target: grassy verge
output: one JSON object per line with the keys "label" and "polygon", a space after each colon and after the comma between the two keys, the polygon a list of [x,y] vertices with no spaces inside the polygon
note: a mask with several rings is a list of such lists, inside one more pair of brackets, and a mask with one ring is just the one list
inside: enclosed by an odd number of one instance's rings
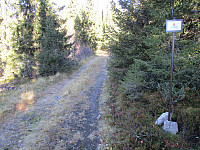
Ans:
{"label": "grassy verge", "polygon": [[31,105],[37,101],[35,100],[43,96],[41,92],[48,86],[57,82],[58,82],[69,75],[65,74],[62,74],[58,73],[54,76],[46,77],[42,77],[37,79],[33,79],[28,82],[25,83],[20,85],[20,89],[15,90],[11,90],[3,91],[0,93],[0,118],[3,118],[10,113],[12,114],[12,113],[16,111],[16,109],[22,109],[23,106],[21,105],[20,104],[26,101]]}
{"label": "grassy verge", "polygon": [[11,90],[1,91],[0,94],[0,119],[2,122],[2,119],[8,117],[14,113],[15,113],[17,109],[20,110],[26,110],[30,108],[36,101],[39,98],[44,97],[43,92],[47,87],[56,83],[70,76],[82,66],[89,61],[89,60],[94,59],[95,56],[92,56],[88,58],[84,60],[83,60],[76,65],[78,66],[73,67],[71,71],[67,73],[57,73],[56,75],[47,77],[41,77],[37,79],[28,80],[24,81],[20,80],[16,86],[18,86],[21,88],[16,90]]}
{"label": "grassy verge", "polygon": [[98,148],[99,150],[112,149],[113,137],[116,132],[116,127],[112,125],[113,120],[112,119],[112,115],[111,110],[109,105],[110,95],[108,91],[109,87],[109,81],[107,80],[104,84],[103,94],[101,96],[101,100],[99,102],[100,108],[100,112],[102,115],[100,122],[99,128],[101,145],[100,144]]}
{"label": "grassy verge", "polygon": [[188,91],[186,98],[180,102],[174,105],[174,112],[173,116],[172,121],[177,121],[179,126],[179,131],[177,135],[173,135],[163,131],[162,126],[156,126],[155,123],[156,119],[163,113],[167,111],[167,106],[161,96],[158,92],[148,93],[142,93],[139,99],[132,99],[120,90],[120,86],[118,85],[110,78],[107,83],[107,94],[106,99],[104,117],[107,124],[102,130],[104,139],[103,143],[107,143],[106,144],[105,148],[110,150],[127,149],[200,149],[199,140],[199,115],[198,94],[191,94],[190,95]]}
{"label": "grassy verge", "polygon": [[[72,123],[81,125],[81,122],[88,119],[82,117],[86,115],[83,113],[88,110],[90,105],[88,101],[87,102],[88,97],[83,92],[85,91],[96,82],[96,79],[101,70],[100,68],[104,62],[105,58],[98,57],[93,59],[91,63],[82,72],[77,78],[73,78],[70,83],[65,86],[58,94],[60,97],[59,101],[57,101],[57,104],[49,108],[51,111],[51,113],[46,115],[46,118],[42,118],[34,130],[38,133],[33,132],[27,136],[26,136],[25,140],[26,144],[23,148],[28,149],[28,148],[39,149],[45,148],[54,149],[65,149],[69,146],[75,144],[80,140],[83,140],[83,135],[82,131],[72,131],[75,129],[68,124]],[[78,107],[82,112],[75,112]],[[42,142],[41,139],[45,139]]]}
{"label": "grassy verge", "polygon": [[[8,91],[4,92],[2,96],[1,107],[3,109],[3,113],[1,117],[1,124],[7,120],[11,120],[13,116],[17,116],[17,114],[22,113],[20,120],[14,118],[17,122],[11,126],[17,126],[18,130],[15,135],[19,134],[21,141],[14,136],[12,136],[13,132],[9,131],[5,131],[5,133],[11,143],[20,143],[20,148],[18,144],[14,144],[4,147],[7,148],[13,148],[20,149],[18,148],[27,149],[66,149],[69,145],[73,145],[83,138],[83,133],[80,131],[73,131],[73,128],[68,124],[75,122],[81,125],[81,122],[86,120],[84,112],[88,110],[90,105],[87,95],[83,93],[85,91],[96,82],[96,80],[101,71],[101,67],[105,61],[106,58],[94,56],[83,61],[81,66],[86,65],[86,68],[82,69],[69,77],[65,74],[58,74],[54,76],[46,78],[40,78],[33,82],[24,84],[19,90]],[[63,81],[67,83],[64,87],[60,84],[53,84],[59,81]],[[76,108],[81,109],[81,112],[76,112]]]}

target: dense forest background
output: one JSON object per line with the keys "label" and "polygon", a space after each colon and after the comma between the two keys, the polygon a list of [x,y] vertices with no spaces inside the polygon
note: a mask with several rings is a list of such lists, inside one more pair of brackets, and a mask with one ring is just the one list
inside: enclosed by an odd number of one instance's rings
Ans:
{"label": "dense forest background", "polygon": [[[110,92],[110,105],[112,117],[111,125],[118,128],[111,139],[112,147],[116,149],[132,149],[136,148],[153,149],[185,149],[189,148],[199,149],[199,136],[200,131],[199,126],[199,116],[200,110],[199,106],[200,86],[200,6],[200,2],[195,0],[185,1],[187,0],[168,0],[164,1],[160,0],[144,0],[136,1],[120,0],[121,9],[117,8],[113,5],[114,21],[117,27],[110,29],[109,36],[111,41],[110,48],[111,54],[109,64],[109,68],[110,84],[109,88]],[[174,136],[167,134],[163,131],[161,126],[155,126],[155,120],[163,113],[169,111],[170,81],[171,58],[172,40],[172,33],[166,33],[166,20],[172,20],[174,16],[177,19],[183,19],[183,32],[179,32],[175,34],[175,51],[174,74],[172,100],[172,121],[178,122],[179,134]],[[172,7],[173,9],[173,17],[172,14]]]}
{"label": "dense forest background", "polygon": [[103,11],[99,14],[94,8],[94,2],[91,0],[87,0],[85,5],[81,7],[79,3],[76,1],[71,0],[66,6],[59,6],[47,0],[11,0],[9,1],[1,1],[0,10],[1,8],[0,19],[0,26],[1,30],[0,37],[0,75],[2,83],[7,82],[14,78],[23,77],[34,78],[37,76],[47,76],[56,74],[58,72],[67,72],[72,68],[75,60],[84,58],[84,56],[90,55],[96,50],[97,46],[101,47],[103,32],[102,26],[108,17],[104,17]]}

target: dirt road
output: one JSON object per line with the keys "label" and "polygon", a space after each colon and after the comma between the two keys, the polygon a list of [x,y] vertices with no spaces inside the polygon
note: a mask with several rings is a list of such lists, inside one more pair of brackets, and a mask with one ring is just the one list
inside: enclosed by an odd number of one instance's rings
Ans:
{"label": "dirt road", "polygon": [[20,149],[25,150],[30,149],[36,150],[43,149],[41,150],[57,149],[64,150],[68,149],[87,150],[96,150],[100,143],[100,140],[98,128],[99,128],[99,120],[101,117],[99,110],[99,102],[101,101],[101,97],[103,85],[106,79],[106,69],[107,57],[99,56],[87,62],[82,68],[81,68],[71,76],[53,85],[47,87],[38,93],[34,93],[32,90],[23,91],[21,98],[24,94],[29,96],[21,103],[16,106],[16,112],[6,120],[0,123],[0,149]]}

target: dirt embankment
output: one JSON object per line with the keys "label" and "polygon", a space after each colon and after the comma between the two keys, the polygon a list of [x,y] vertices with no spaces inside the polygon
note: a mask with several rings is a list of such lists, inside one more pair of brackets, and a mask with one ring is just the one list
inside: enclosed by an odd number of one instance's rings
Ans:
{"label": "dirt embankment", "polygon": [[106,79],[106,67],[107,57],[99,56],[87,62],[82,68],[81,68],[71,76],[57,83],[44,88],[39,93],[27,88],[24,92],[21,88],[21,94],[18,95],[21,100],[16,106],[15,114],[6,119],[2,120],[0,127],[0,149],[59,149],[63,150],[70,149],[80,149],[95,150],[100,145],[99,129],[99,120],[100,116],[99,107],[99,102],[102,93],[103,85]]}

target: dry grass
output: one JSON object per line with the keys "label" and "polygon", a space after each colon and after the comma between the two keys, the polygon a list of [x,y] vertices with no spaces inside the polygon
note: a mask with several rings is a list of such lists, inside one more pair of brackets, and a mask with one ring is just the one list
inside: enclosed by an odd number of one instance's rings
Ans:
{"label": "dry grass", "polygon": [[[21,142],[21,149],[63,149],[67,143],[63,143],[59,138],[61,136],[71,139],[68,144],[72,144],[83,138],[83,134],[81,131],[77,131],[74,135],[68,126],[63,127],[63,126],[58,125],[63,123],[63,120],[66,120],[66,117],[72,119],[70,120],[75,120],[81,124],[81,122],[87,120],[84,116],[84,111],[88,110],[91,103],[87,101],[88,97],[82,92],[86,91],[95,83],[99,73],[101,72],[101,67],[105,61],[106,58],[102,57],[93,57],[87,60],[90,62],[80,75],[75,78],[71,79],[66,77],[66,75],[60,74],[46,78],[40,78],[29,83],[23,85],[20,90],[8,91],[1,94],[0,101],[0,115],[4,117],[1,118],[5,121],[7,117],[11,117],[9,114],[26,113],[26,115],[32,116],[33,110],[38,119],[34,119],[34,129],[33,124],[29,125],[29,120],[20,123],[23,127],[25,126],[26,130],[22,129],[22,132],[26,132],[24,137],[21,137],[23,142],[18,141],[16,142]],[[60,84],[54,84],[64,78],[70,81],[65,87],[60,86]],[[83,112],[78,113],[78,115],[74,115],[74,111],[78,104]],[[52,91],[54,91],[54,94],[48,94]],[[54,97],[59,97],[59,99],[54,99]],[[30,128],[32,132],[27,132]],[[87,62],[83,62],[84,65]],[[8,114],[5,112],[10,112]],[[89,137],[92,138],[92,135]]]}
{"label": "dry grass", "polygon": [[36,79],[31,80],[29,83],[23,84],[20,88],[22,89],[9,91],[4,91],[0,93],[0,119],[2,118],[6,118],[6,115],[13,113],[17,110],[22,111],[26,111],[37,101],[35,100],[43,96],[42,91],[48,86],[54,83],[59,81],[65,77],[66,77],[66,74],[57,74],[54,76],[40,78],[36,80]]}
{"label": "dry grass", "polygon": [[[101,66],[103,62],[104,62],[102,58],[95,58],[93,62],[83,71],[79,77],[75,79],[69,84],[65,87],[64,86],[63,90],[58,94],[63,96],[63,99],[59,101],[61,105],[57,105],[51,108],[51,115],[48,119],[44,120],[38,124],[37,129],[41,132],[38,132],[37,136],[39,135],[43,136],[43,139],[48,139],[48,137],[55,135],[54,131],[56,131],[61,130],[57,124],[58,123],[65,119],[64,116],[68,115],[67,116],[72,119],[75,120],[81,124],[82,123],[80,122],[85,120],[85,118],[81,118],[85,115],[83,112],[80,113],[76,116],[73,115],[73,111],[75,110],[75,106],[80,105],[81,105],[81,110],[85,110],[89,109],[90,104],[85,101],[89,98],[82,94],[80,94],[84,91],[88,89],[85,87],[87,87],[95,82],[95,80],[97,77],[98,72],[100,72],[99,66]],[[72,137],[71,133],[70,128],[66,128],[68,129],[65,129],[65,134],[69,136],[71,139],[68,144],[73,144],[77,142],[78,140],[82,140],[83,138],[82,133],[78,130]],[[62,149],[62,142],[60,141],[59,145],[57,142],[56,146],[57,145],[56,147]],[[30,143],[34,142],[31,140],[29,140],[29,143]],[[28,144],[27,142],[27,145],[34,145],[36,144]],[[31,137],[37,139],[37,137],[33,137],[34,135]],[[49,140],[45,142],[48,144]],[[28,141],[27,137],[25,141]],[[37,141],[41,139],[39,137]],[[56,137],[54,137],[55,141]],[[50,143],[47,145],[51,145]],[[36,142],[35,140],[34,143]],[[38,147],[39,148],[42,146]]]}
{"label": "dry grass", "polygon": [[28,91],[30,92],[26,92],[21,94],[21,98],[19,99],[21,99],[20,103],[16,105],[16,109],[22,111],[28,111],[30,107],[32,107],[36,101],[35,98],[35,93],[32,91]]}
{"label": "dry grass", "polygon": [[[69,79],[65,74],[57,74],[53,76],[46,78],[40,78],[37,80],[33,80],[29,83],[24,84],[20,90],[6,91],[0,95],[0,118],[4,121],[12,119],[12,114],[16,114],[15,115],[24,113],[31,117],[23,122],[19,122],[22,127],[21,132],[24,132],[20,142],[15,139],[21,145],[20,149],[63,149],[67,143],[63,143],[58,137],[63,136],[70,139],[69,144],[75,143],[83,138],[83,134],[80,130],[75,133],[72,132],[69,126],[60,126],[66,118],[66,117],[71,119],[67,121],[76,120],[80,125],[82,121],[88,120],[84,116],[84,111],[88,111],[90,104],[88,97],[83,93],[86,91],[95,83],[97,78],[101,71],[101,67],[105,61],[106,58],[102,57],[94,57],[94,56],[85,61],[82,62],[82,65],[87,65],[86,69],[81,72],[80,76],[73,78],[73,74]],[[59,84],[54,84],[63,79],[66,81],[69,80],[70,82],[63,87]],[[83,112],[78,113],[78,115],[74,115],[74,110],[78,105]],[[27,132],[30,128],[32,132]],[[92,134],[89,138],[93,138]],[[91,63],[87,64],[88,60]],[[32,115],[33,111],[36,114]],[[6,135],[11,135],[11,132]],[[60,97],[56,99],[53,97]]]}
{"label": "dry grass", "polygon": [[100,50],[98,50],[95,52],[97,56],[109,56],[108,52],[106,51]]}
{"label": "dry grass", "polygon": [[109,99],[108,88],[108,84],[109,83],[105,82],[103,88],[104,86],[103,92],[100,103],[100,112],[102,115],[102,119],[100,121],[100,125],[99,129],[101,140],[100,138],[101,144],[98,148],[99,150],[112,149],[112,148],[109,144],[113,142],[111,140],[114,134],[115,132],[116,134],[116,128],[114,126],[110,126],[110,120],[109,116],[106,115],[111,113],[109,112],[111,111],[109,105],[107,104]]}
{"label": "dry grass", "polygon": [[[36,99],[40,98],[44,96],[45,96],[44,91],[48,86],[57,83],[70,75],[66,74],[57,73],[56,75],[47,77],[43,77],[36,79],[29,80],[31,81],[20,86],[21,89],[9,91],[4,91],[0,92],[0,120],[1,122],[2,118],[6,119],[6,116],[10,117],[9,113],[10,114],[15,113],[17,109],[18,110],[28,111],[28,108],[26,108],[27,103],[32,103],[36,102]],[[22,94],[23,95],[27,93],[28,94],[34,95],[33,101],[28,100],[23,98]],[[85,64],[90,60],[94,59],[94,56],[92,56],[86,59],[81,62],[79,67],[83,66]],[[75,70],[71,72],[72,75],[75,71]]]}
{"label": "dry grass", "polygon": [[94,80],[97,78],[96,74],[97,76],[100,72],[102,70],[98,67],[103,65],[101,64],[104,63],[104,59],[106,58],[101,57],[97,57],[90,65],[87,69],[83,71],[83,72],[79,77],[64,88],[61,94],[63,94],[65,96],[69,96],[73,97],[78,95],[76,94],[82,92],[85,90],[88,90],[84,87],[86,87],[92,83],[96,81]]}

